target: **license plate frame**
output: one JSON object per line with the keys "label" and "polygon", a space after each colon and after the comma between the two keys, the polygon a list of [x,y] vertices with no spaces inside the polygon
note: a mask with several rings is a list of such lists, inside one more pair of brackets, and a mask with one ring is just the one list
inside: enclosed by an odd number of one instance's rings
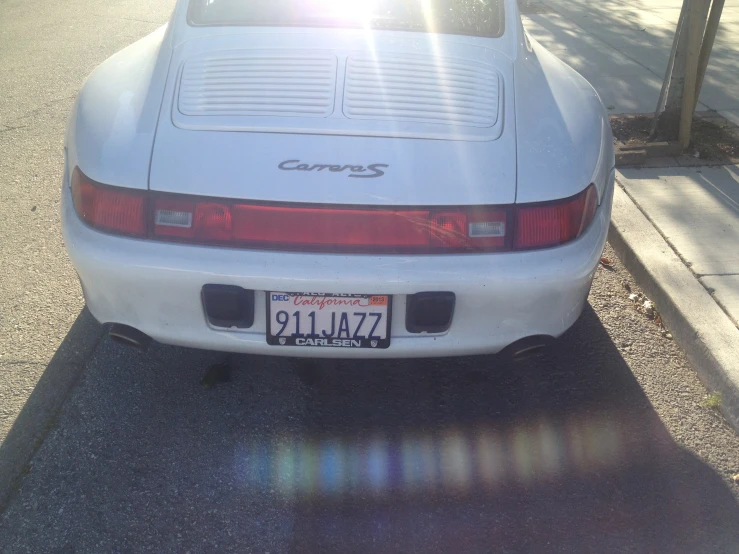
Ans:
{"label": "license plate frame", "polygon": [[[269,345],[285,347],[293,346],[301,346],[315,348],[342,348],[379,350],[389,348],[391,339],[392,301],[392,295],[371,294],[305,293],[266,291],[266,326],[265,331],[266,341]],[[305,334],[301,337],[292,336],[292,334],[280,337],[272,333],[272,295],[285,295],[291,298],[296,297],[314,298],[318,301],[329,298],[365,300],[369,302],[373,299],[385,299],[386,303],[385,314],[385,338],[375,338],[371,336],[359,338],[351,336],[348,339],[344,337],[311,337]],[[355,311],[364,307],[374,311],[377,307],[361,306],[347,306],[346,310]],[[343,311],[339,306],[335,309],[327,312],[337,314]],[[368,325],[361,323],[360,328],[365,329]],[[311,311],[302,305],[299,309],[305,308],[306,312]],[[298,343],[298,339],[312,339],[310,340],[303,340]],[[352,333],[352,329],[350,324],[350,336]]]}

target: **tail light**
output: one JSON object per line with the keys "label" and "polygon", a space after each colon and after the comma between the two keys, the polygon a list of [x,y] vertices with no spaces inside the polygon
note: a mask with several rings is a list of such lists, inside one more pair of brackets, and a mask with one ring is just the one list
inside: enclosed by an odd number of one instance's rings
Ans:
{"label": "tail light", "polygon": [[168,241],[266,249],[346,253],[454,253],[494,252],[552,247],[573,240],[582,234],[593,219],[597,206],[597,195],[594,185],[572,198],[549,203],[486,207],[417,208],[347,207],[250,203],[135,191],[102,185],[89,179],[77,167],[72,178],[72,190],[75,208],[80,218],[94,228],[113,233]]}
{"label": "tail light", "polygon": [[75,209],[80,218],[94,228],[114,233],[135,236],[146,236],[146,221],[145,196],[144,191],[135,191],[128,189],[104,186],[91,180],[76,167],[72,176],[71,185]]}
{"label": "tail light", "polygon": [[[153,201],[154,218],[153,235],[160,238],[258,248],[335,252],[370,252],[379,253],[473,251],[507,250],[510,244],[504,232],[508,212],[504,209],[470,211],[465,209],[446,210],[416,209],[387,210],[383,209],[319,207],[200,202],[187,205],[162,195]],[[481,219],[490,219],[482,223],[486,232],[470,235],[469,226],[480,226]],[[183,226],[184,221],[192,221],[190,226]]]}
{"label": "tail light", "polygon": [[517,227],[514,240],[514,249],[519,250],[552,247],[571,241],[581,235],[591,222],[597,209],[597,191],[592,184],[583,192],[571,198],[561,201],[547,203],[516,206]]}

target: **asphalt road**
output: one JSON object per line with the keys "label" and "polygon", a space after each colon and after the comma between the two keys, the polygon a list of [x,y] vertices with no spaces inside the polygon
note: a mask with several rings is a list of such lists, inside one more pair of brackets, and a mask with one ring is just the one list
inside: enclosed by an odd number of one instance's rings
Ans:
{"label": "asphalt road", "polygon": [[579,322],[545,356],[519,364],[504,363],[492,357],[376,362],[310,362],[262,357],[234,356],[231,380],[206,389],[200,382],[208,366],[222,359],[218,354],[161,346],[144,355],[104,340],[94,352],[82,379],[38,453],[21,488],[0,521],[0,551],[9,552],[427,552],[549,551],[728,552],[739,551],[739,506],[730,476],[738,470],[739,439],[714,411],[701,405],[706,394],[677,347],[627,299],[626,272],[615,259],[614,270],[599,269],[589,304]]}
{"label": "asphalt road", "polygon": [[[38,395],[40,375],[65,375],[71,364],[87,367],[0,519],[0,552],[211,552],[408,552],[573,551],[739,552],[739,488],[730,478],[739,471],[739,439],[715,412],[702,404],[707,395],[675,344],[630,304],[623,282],[631,280],[612,254],[615,270],[599,269],[588,308],[573,329],[543,358],[511,365],[490,357],[420,361],[310,363],[259,357],[233,356],[231,380],[206,390],[200,383],[207,366],[222,359],[216,354],[157,345],[145,355],[96,339],[101,329],[87,316],[72,269],[63,253],[57,216],[63,128],[77,88],[96,64],[165,21],[173,2],[78,0],[0,0],[0,255],[4,268],[0,291],[0,440],[31,393]],[[8,448],[0,445],[0,468]]]}
{"label": "asphalt road", "polygon": [[[0,507],[8,475],[15,473],[45,434],[45,423],[58,407],[59,391],[72,387],[101,332],[88,315],[80,315],[84,303],[76,275],[64,252],[59,221],[59,203],[63,164],[63,137],[68,115],[81,84],[93,68],[109,56],[165,23],[175,3],[169,0],[0,0],[0,444]],[[76,340],[63,342],[70,332]]]}

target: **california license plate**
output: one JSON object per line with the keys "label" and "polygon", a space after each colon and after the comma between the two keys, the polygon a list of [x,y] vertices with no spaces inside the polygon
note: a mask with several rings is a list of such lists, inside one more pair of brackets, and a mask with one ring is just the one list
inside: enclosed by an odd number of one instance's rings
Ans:
{"label": "california license plate", "polygon": [[384,349],[390,346],[390,326],[391,300],[389,296],[377,295],[355,295],[267,292],[268,317],[267,340],[268,344],[278,346],[301,346],[347,348],[367,348]]}

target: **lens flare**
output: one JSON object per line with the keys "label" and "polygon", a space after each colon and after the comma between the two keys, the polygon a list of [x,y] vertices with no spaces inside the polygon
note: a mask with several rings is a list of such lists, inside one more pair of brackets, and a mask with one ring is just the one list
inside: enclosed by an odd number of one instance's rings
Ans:
{"label": "lens flare", "polygon": [[296,479],[296,469],[297,463],[295,450],[292,443],[289,439],[284,439],[277,445],[275,458],[276,462],[275,475],[276,484],[279,491],[288,495],[293,493],[295,489]]}
{"label": "lens flare", "polygon": [[463,491],[467,490],[471,483],[472,472],[472,468],[469,444],[465,436],[456,430],[448,432],[442,439],[441,444],[441,463],[443,479],[445,486],[452,490]]}
{"label": "lens flare", "polygon": [[299,451],[298,482],[297,486],[299,494],[310,496],[317,492],[317,487],[319,463],[319,454],[313,442],[307,441],[302,444]]}
{"label": "lens flare", "polygon": [[366,468],[367,472],[367,482],[371,490],[377,494],[381,494],[388,486],[389,469],[388,458],[388,444],[384,437],[378,436],[372,440],[368,447]]}
{"label": "lens flare", "polygon": [[409,432],[401,435],[377,433],[363,437],[353,437],[282,435],[271,441],[236,446],[234,470],[236,479],[243,485],[298,499],[323,498],[327,499],[381,497],[393,495],[466,494],[480,493],[508,485],[529,486],[558,479],[567,472],[583,474],[621,465],[631,449],[625,442],[625,423],[607,414],[582,414],[560,422],[545,420],[508,423],[503,429],[487,424],[440,429],[436,432]]}
{"label": "lens flare", "polygon": [[378,6],[377,0],[305,0],[306,3],[305,12],[310,13],[312,18],[319,19],[324,19],[349,23],[356,25],[367,26],[376,15]]}
{"label": "lens flare", "polygon": [[333,495],[340,494],[344,486],[344,451],[338,441],[331,441],[322,445],[320,451],[320,466],[321,490],[324,494]]}
{"label": "lens flare", "polygon": [[506,471],[503,445],[498,434],[493,430],[483,430],[478,434],[476,446],[478,475],[482,483],[489,488],[495,486],[504,480]]}
{"label": "lens flare", "polygon": [[401,451],[401,459],[403,482],[406,492],[412,492],[418,490],[430,491],[436,488],[437,470],[437,457],[433,439],[428,436],[412,437],[403,437]]}

